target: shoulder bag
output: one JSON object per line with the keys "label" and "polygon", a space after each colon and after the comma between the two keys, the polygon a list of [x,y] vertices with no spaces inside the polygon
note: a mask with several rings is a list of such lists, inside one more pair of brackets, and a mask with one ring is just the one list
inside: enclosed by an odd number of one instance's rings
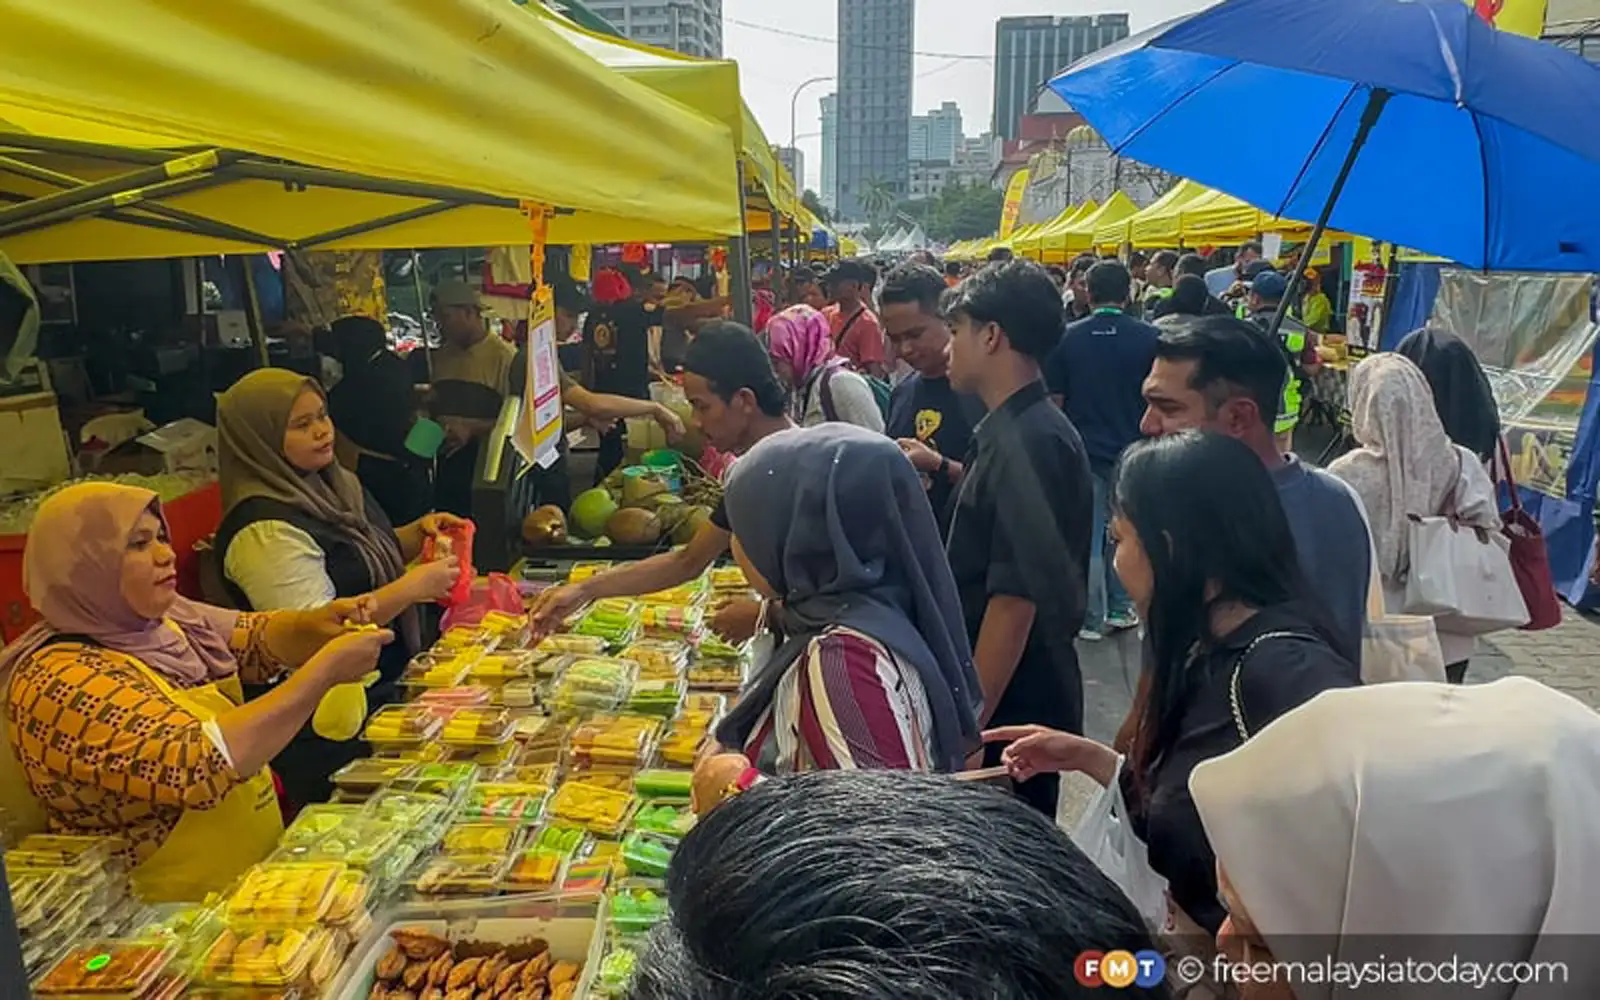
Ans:
{"label": "shoulder bag", "polygon": [[1271,639],[1289,638],[1305,641],[1315,641],[1314,637],[1298,632],[1279,630],[1262,633],[1251,640],[1235,660],[1229,683],[1229,703],[1236,729],[1242,743],[1251,737],[1250,727],[1247,722],[1242,693],[1242,669],[1246,661],[1259,645]]}
{"label": "shoulder bag", "polygon": [[[1509,559],[1510,540],[1501,533],[1460,524],[1457,501],[1462,473],[1458,467],[1456,480],[1447,493],[1438,513],[1429,516],[1407,513],[1409,566],[1405,586],[1405,609],[1406,613],[1434,615],[1443,630],[1462,635],[1474,635],[1520,627],[1529,621],[1528,610]],[[1459,463],[1465,461],[1460,448],[1454,448]]]}
{"label": "shoulder bag", "polygon": [[1563,615],[1560,601],[1554,586],[1546,543],[1540,525],[1522,506],[1518,488],[1513,475],[1506,442],[1501,437],[1492,464],[1495,486],[1505,484],[1511,507],[1501,512],[1502,534],[1509,542],[1509,560],[1517,585],[1526,604],[1529,621],[1521,628],[1531,631],[1551,628],[1561,623]]}

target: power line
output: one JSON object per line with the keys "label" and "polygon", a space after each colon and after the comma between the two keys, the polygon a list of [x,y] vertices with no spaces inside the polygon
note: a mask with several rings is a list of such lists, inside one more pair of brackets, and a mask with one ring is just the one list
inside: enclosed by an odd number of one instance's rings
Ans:
{"label": "power line", "polygon": [[[725,18],[726,23],[741,27],[805,41],[834,45],[839,45],[839,39],[793,31],[787,29],[729,18]],[[993,62],[993,55],[986,55],[912,50],[911,55],[940,59]],[[851,42],[852,47],[862,49],[898,53],[905,51],[896,47],[859,42]]]}

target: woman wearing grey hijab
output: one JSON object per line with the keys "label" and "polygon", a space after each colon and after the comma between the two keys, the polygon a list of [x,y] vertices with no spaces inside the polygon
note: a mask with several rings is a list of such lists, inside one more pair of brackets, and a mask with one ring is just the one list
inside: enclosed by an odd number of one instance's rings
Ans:
{"label": "woman wearing grey hijab", "polygon": [[978,744],[977,704],[981,696],[955,585],[924,489],[891,440],[848,424],[830,424],[781,432],[762,441],[738,462],[727,485],[726,508],[734,537],[732,550],[750,581],[767,599],[782,602],[781,623],[786,640],[757,674],[745,694],[717,731],[718,742],[735,762],[771,775],[818,769],[869,768],[956,771]]}

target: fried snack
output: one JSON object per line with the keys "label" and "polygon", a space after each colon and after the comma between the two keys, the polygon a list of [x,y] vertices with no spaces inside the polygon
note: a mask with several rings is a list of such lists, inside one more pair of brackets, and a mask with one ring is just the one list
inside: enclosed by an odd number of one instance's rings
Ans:
{"label": "fried snack", "polygon": [[520,985],[520,977],[526,965],[526,961],[517,961],[506,966],[498,974],[493,985],[493,992],[497,995],[503,994],[514,985]]}
{"label": "fried snack", "polygon": [[381,981],[395,981],[407,970],[407,956],[397,947],[379,958],[374,967],[375,976]]}
{"label": "fried snack", "polygon": [[500,951],[483,963],[476,975],[476,984],[479,991],[489,990],[495,983],[500,973],[506,967],[508,960],[505,951]]}
{"label": "fried snack", "polygon": [[577,985],[576,981],[569,980],[553,988],[549,1000],[570,1000],[574,996]]}
{"label": "fried snack", "polygon": [[419,929],[400,928],[391,932],[391,936],[397,945],[407,958],[422,960],[433,960],[447,954],[450,949],[450,944],[446,939]]}
{"label": "fried snack", "polygon": [[407,990],[418,991],[423,988],[426,984],[431,963],[426,960],[413,960],[408,964],[403,973],[401,979],[404,986]]}
{"label": "fried snack", "polygon": [[433,961],[429,968],[428,979],[429,985],[433,987],[443,987],[447,981],[449,973],[455,964],[454,957],[450,952],[446,951]]}
{"label": "fried snack", "polygon": [[475,979],[485,960],[481,958],[470,958],[457,963],[448,975],[446,982],[447,991],[453,992],[465,988],[470,990],[475,984]]}
{"label": "fried snack", "polygon": [[552,989],[558,988],[563,983],[576,980],[581,972],[581,966],[573,962],[562,960],[554,963],[548,972],[547,979]]}
{"label": "fried snack", "polygon": [[442,989],[433,986],[429,986],[420,993],[419,1000],[443,1000],[445,994]]}
{"label": "fried snack", "polygon": [[545,946],[532,959],[528,960],[521,977],[523,989],[533,989],[536,985],[541,986],[545,984],[548,972],[552,966],[552,959],[546,942],[538,941]]}

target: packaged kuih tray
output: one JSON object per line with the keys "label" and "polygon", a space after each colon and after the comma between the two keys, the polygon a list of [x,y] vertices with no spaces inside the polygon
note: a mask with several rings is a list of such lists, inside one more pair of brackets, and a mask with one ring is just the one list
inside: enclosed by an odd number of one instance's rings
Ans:
{"label": "packaged kuih tray", "polygon": [[347,866],[338,862],[263,862],[248,869],[224,905],[224,918],[232,926],[260,925],[294,926],[314,923],[321,920],[332,905],[337,884]]}
{"label": "packaged kuih tray", "polygon": [[33,986],[33,994],[40,997],[94,996],[104,998],[138,998],[152,985],[166,968],[174,952],[171,942],[154,941],[94,940],[75,945],[52,966]]}
{"label": "packaged kuih tray", "polygon": [[473,786],[460,814],[465,818],[533,825],[542,817],[549,792],[548,784],[533,784],[513,782],[484,782]]}
{"label": "packaged kuih tray", "polygon": [[341,790],[364,795],[375,793],[403,774],[414,765],[410,762],[403,760],[363,758],[351,762],[334,773],[331,778],[333,784]]}
{"label": "packaged kuih tray", "polygon": [[704,630],[704,609],[698,605],[679,605],[647,604],[640,610],[639,623],[647,637],[691,638],[698,640]]}
{"label": "packaged kuih tray", "polygon": [[418,874],[412,888],[416,893],[424,895],[486,895],[497,891],[504,875],[514,859],[514,855],[507,854],[502,856],[464,856],[440,855],[428,862]]}
{"label": "packaged kuih tray", "polygon": [[468,672],[469,681],[476,684],[496,685],[520,678],[529,678],[534,676],[541,658],[532,652],[504,650],[482,656]]}
{"label": "packaged kuih tray", "polygon": [[389,705],[378,710],[369,720],[363,732],[363,739],[375,746],[402,747],[416,746],[432,740],[442,726],[441,718],[424,706],[412,705]]}
{"label": "packaged kuih tray", "polygon": [[629,645],[619,654],[622,658],[631,660],[638,665],[638,676],[641,681],[676,680],[681,678],[689,662],[691,651],[689,644],[681,639],[667,638],[643,638]]}
{"label": "packaged kuih tray", "polygon": [[439,741],[447,746],[463,748],[480,748],[497,746],[511,738],[513,732],[511,716],[504,708],[460,708],[449,717],[438,736]]}
{"label": "packaged kuih tray", "polygon": [[642,767],[650,760],[660,735],[662,725],[659,719],[638,715],[597,715],[576,725],[569,739],[570,756],[574,767],[607,766],[626,768]]}
{"label": "packaged kuih tray", "polygon": [[575,712],[613,711],[625,701],[636,678],[637,666],[630,660],[596,657],[577,657],[569,664],[558,679],[552,694],[552,702],[559,710]]}
{"label": "packaged kuih tray", "polygon": [[599,655],[604,653],[608,647],[606,640],[600,637],[566,633],[557,633],[544,637],[534,649],[535,654],[551,657],[558,657],[564,655]]}
{"label": "packaged kuih tray", "polygon": [[453,688],[462,685],[471,669],[482,655],[482,651],[476,648],[454,649],[442,649],[436,646],[435,649],[415,655],[400,676],[400,684],[413,689],[430,689]]}
{"label": "packaged kuih tray", "polygon": [[267,929],[243,929],[228,926],[200,958],[191,974],[196,980],[207,985],[258,987],[278,987],[297,986],[318,991],[333,981],[348,949],[348,938],[341,930],[319,926],[290,927]]}
{"label": "packaged kuih tray", "polygon": [[588,782],[569,780],[558,788],[550,803],[549,812],[553,817],[585,828],[599,836],[614,837],[625,828],[637,801],[631,793],[603,787]]}
{"label": "packaged kuih tray", "polygon": [[523,829],[512,823],[482,821],[458,823],[447,829],[441,842],[441,851],[446,855],[461,858],[503,858],[520,850],[524,837]]}

